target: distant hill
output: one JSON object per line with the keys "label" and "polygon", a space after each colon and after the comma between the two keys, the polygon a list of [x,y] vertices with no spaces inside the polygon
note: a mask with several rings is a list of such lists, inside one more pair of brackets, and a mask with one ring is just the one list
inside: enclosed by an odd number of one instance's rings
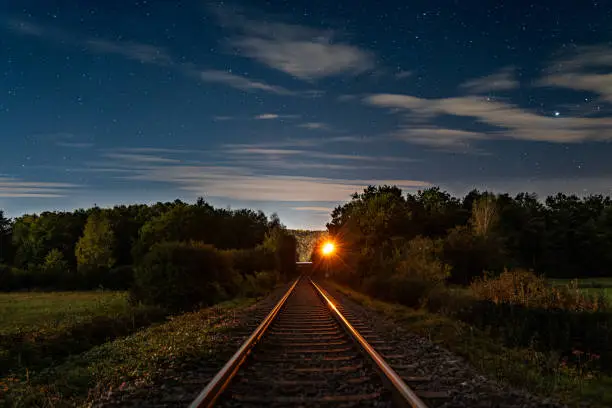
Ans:
{"label": "distant hill", "polygon": [[314,246],[317,240],[323,235],[327,235],[327,231],[320,231],[298,230],[289,230],[290,233],[296,237],[297,241],[297,249],[299,261],[309,261]]}

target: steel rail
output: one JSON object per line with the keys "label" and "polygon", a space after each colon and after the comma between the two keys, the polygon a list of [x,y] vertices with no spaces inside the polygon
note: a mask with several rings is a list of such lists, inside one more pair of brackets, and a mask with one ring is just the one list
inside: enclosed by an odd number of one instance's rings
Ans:
{"label": "steel rail", "polygon": [[189,408],[208,408],[213,406],[218,398],[228,385],[252,349],[263,335],[291,294],[302,276],[299,276],[284,295],[257,328],[223,367],[207,385],[190,405]]}
{"label": "steel rail", "polygon": [[338,309],[330,295],[309,278],[310,282],[327,304],[332,311],[334,315],[349,335],[360,345],[362,349],[376,365],[383,378],[391,387],[397,404],[403,406],[409,406],[415,408],[428,408],[426,404],[418,397],[392,368],[386,363],[384,359],[365,339],[351,324]]}

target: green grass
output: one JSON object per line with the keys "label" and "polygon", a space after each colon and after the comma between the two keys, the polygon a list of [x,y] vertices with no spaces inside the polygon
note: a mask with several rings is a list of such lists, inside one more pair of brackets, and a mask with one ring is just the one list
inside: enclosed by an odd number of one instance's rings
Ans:
{"label": "green grass", "polygon": [[503,346],[501,341],[485,332],[465,323],[443,315],[376,300],[346,287],[335,285],[336,289],[353,300],[392,319],[399,325],[412,332],[419,334],[467,359],[476,369],[494,379],[532,392],[540,395],[558,398],[570,406],[577,406],[581,403],[587,403],[589,407],[612,407],[612,377],[607,376],[593,371],[580,373],[574,368],[560,363],[559,356],[552,353],[543,353],[530,348],[511,348]]}
{"label": "green grass", "polygon": [[5,375],[11,372],[35,371],[61,362],[72,354],[82,352],[105,342],[131,333],[165,317],[165,312],[158,308],[139,306],[132,306],[128,303],[127,294],[123,292],[61,292],[33,293],[20,293],[0,294],[0,375]]}
{"label": "green grass", "polygon": [[98,316],[111,316],[121,314],[130,309],[127,299],[127,293],[123,292],[28,292],[24,293],[0,293],[0,320],[2,324],[0,328],[0,335],[19,333],[37,330],[51,329],[71,325],[75,325]]}
{"label": "green grass", "polygon": [[62,407],[83,406],[95,400],[112,389],[116,392],[151,383],[162,377],[166,378],[169,372],[183,372],[204,359],[212,361],[219,358],[219,350],[227,346],[235,318],[235,312],[246,308],[253,303],[254,299],[239,299],[195,312],[177,316],[164,323],[157,324],[126,337],[105,343],[79,355],[72,356],[61,364],[31,375],[9,376],[0,379],[0,406],[5,405],[15,407],[35,406],[48,407]]}
{"label": "green grass", "polygon": [[572,279],[548,279],[551,284],[555,286],[571,285],[575,281],[577,282],[578,288],[581,292],[591,295],[597,295],[603,293],[608,300],[612,303],[612,278],[607,277],[605,278],[594,278]]}

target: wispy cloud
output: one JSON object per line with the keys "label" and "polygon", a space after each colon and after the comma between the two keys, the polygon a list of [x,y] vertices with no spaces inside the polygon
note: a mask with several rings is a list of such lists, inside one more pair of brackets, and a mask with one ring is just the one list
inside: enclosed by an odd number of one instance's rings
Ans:
{"label": "wispy cloud", "polygon": [[358,144],[373,143],[384,139],[380,137],[352,136],[349,135],[345,136],[323,137],[312,138],[286,139],[271,142],[250,143],[244,144],[227,144],[222,147],[227,148],[268,148],[272,149],[294,147],[314,147],[332,144],[341,144],[354,143]]}
{"label": "wispy cloud", "polygon": [[234,12],[230,12],[224,7],[218,7],[213,10],[219,18],[223,26],[234,30],[236,34],[229,40],[229,45],[239,50],[245,55],[258,61],[270,67],[301,79],[310,80],[342,74],[357,74],[374,67],[374,58],[372,53],[342,42],[338,39],[338,35],[332,30],[322,30],[300,25],[274,22],[272,17],[268,16],[263,20],[250,19],[241,14]]}
{"label": "wispy cloud", "polygon": [[69,190],[80,186],[70,183],[48,182],[39,182],[25,181],[20,179],[12,178],[0,177],[0,198],[55,198],[64,197],[68,194]]}
{"label": "wispy cloud", "polygon": [[255,80],[226,71],[203,69],[199,68],[192,64],[177,62],[164,48],[153,45],[129,41],[113,41],[97,38],[84,38],[77,34],[64,30],[20,20],[13,20],[4,25],[11,31],[52,41],[81,47],[94,53],[103,54],[118,55],[126,59],[138,61],[145,64],[151,64],[171,68],[189,77],[195,78],[201,81],[219,83],[245,91],[260,91],[273,93],[281,95],[299,95],[282,87],[268,84],[262,81]]}
{"label": "wispy cloud", "polygon": [[83,142],[57,142],[56,145],[62,147],[73,148],[80,149],[84,149],[93,147],[94,145],[93,143]]}
{"label": "wispy cloud", "polygon": [[174,65],[175,63],[172,58],[163,48],[147,44],[132,42],[114,42],[105,40],[91,39],[84,43],[95,52],[109,54],[115,54],[144,63],[166,66]]}
{"label": "wispy cloud", "polygon": [[155,147],[122,147],[113,149],[115,152],[122,153],[135,153],[139,154],[142,153],[146,154],[151,153],[159,153],[182,154],[187,154],[198,153],[202,151],[190,149],[167,148]]}
{"label": "wispy cloud", "polygon": [[475,132],[470,132],[461,130],[437,127],[433,126],[427,127],[420,127],[406,126],[401,128],[394,134],[398,139],[413,143],[437,147],[444,149],[456,150],[458,148],[470,149],[469,142],[473,140],[482,140],[487,138],[486,134]]}
{"label": "wispy cloud", "polygon": [[307,122],[309,123],[304,123],[297,125],[299,127],[314,130],[331,130],[330,126],[324,123],[318,122]]}
{"label": "wispy cloud", "polygon": [[396,79],[403,79],[409,77],[413,75],[413,72],[411,71],[399,70],[401,71],[397,71],[394,75]]}
{"label": "wispy cloud", "polygon": [[253,119],[260,120],[264,120],[283,119],[295,119],[300,117],[300,115],[290,114],[280,114],[266,113],[264,114],[256,115]]}
{"label": "wispy cloud", "polygon": [[120,160],[129,162],[142,163],[159,163],[157,164],[166,163],[177,163],[181,160],[167,158],[165,157],[149,155],[141,154],[115,153],[107,153],[102,156],[107,158]]}
{"label": "wispy cloud", "polygon": [[208,70],[199,72],[199,78],[203,81],[207,82],[220,83],[245,91],[263,91],[283,95],[293,95],[294,93],[282,87],[268,84],[263,82],[250,80],[245,77],[236,75],[226,71],[212,70]]}
{"label": "wispy cloud", "polygon": [[421,189],[431,185],[427,182],[410,180],[355,180],[289,176],[282,176],[271,174],[255,174],[248,170],[242,168],[213,166],[163,166],[139,169],[135,169],[133,175],[123,177],[132,180],[139,180],[174,184],[184,190],[212,197],[221,197],[240,200],[259,201],[282,201],[319,202],[326,201],[331,202],[348,200],[351,194],[364,188],[370,184],[393,184],[409,190]]}
{"label": "wispy cloud", "polygon": [[546,70],[545,75],[537,84],[541,86],[561,87],[579,91],[587,91],[600,95],[601,99],[608,102],[612,102],[612,47],[608,45],[596,45],[592,46],[578,46],[554,60]]}
{"label": "wispy cloud", "polygon": [[498,91],[512,90],[519,87],[519,83],[515,78],[514,72],[515,68],[511,66],[501,69],[497,72],[487,76],[470,80],[460,85],[460,87],[471,93],[479,94]]}
{"label": "wispy cloud", "polygon": [[377,162],[412,162],[416,160],[411,158],[392,156],[381,156],[371,155],[373,156],[333,153],[310,150],[297,149],[268,148],[253,146],[247,147],[226,147],[224,151],[229,155],[255,156],[259,155],[264,156],[295,156],[303,158],[348,161]]}
{"label": "wispy cloud", "polygon": [[[452,137],[458,141],[483,138],[506,138],[531,141],[541,141],[555,143],[575,143],[585,141],[591,141],[612,140],[612,118],[599,118],[567,117],[551,115],[547,116],[536,113],[505,102],[498,101],[488,98],[473,96],[437,99],[425,99],[408,95],[388,94],[376,94],[363,99],[368,104],[388,108],[404,113],[407,122],[402,127],[410,125],[415,119],[422,123],[443,115],[452,115],[473,118],[476,123],[492,126],[494,130],[477,134],[473,132],[453,132]],[[439,144],[436,132],[421,134],[426,138],[419,140],[434,146]]]}

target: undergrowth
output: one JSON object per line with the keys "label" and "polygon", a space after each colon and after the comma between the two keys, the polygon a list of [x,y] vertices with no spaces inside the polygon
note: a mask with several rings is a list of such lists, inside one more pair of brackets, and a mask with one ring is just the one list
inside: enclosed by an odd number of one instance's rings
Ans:
{"label": "undergrowth", "polygon": [[[380,301],[343,286],[333,285],[338,291],[366,307],[379,312],[391,318],[398,324],[410,331],[428,338],[432,341],[464,357],[471,365],[491,378],[545,396],[557,398],[573,407],[585,402],[594,407],[609,407],[612,403],[612,377],[598,370],[599,355],[575,348],[567,357],[553,350],[546,351],[530,346],[506,347],[499,337],[488,329],[482,329],[445,314],[433,313],[424,308],[416,309],[397,304]],[[460,300],[454,299],[457,304],[466,304],[465,293]],[[450,296],[448,291],[445,296]]]}
{"label": "undergrowth", "polygon": [[203,359],[214,359],[218,348],[226,344],[237,310],[246,308],[254,302],[252,299],[237,299],[212,307],[174,317],[164,323],[157,324],[126,337],[97,346],[82,354],[71,356],[61,364],[36,372],[25,372],[0,378],[0,406],[21,407],[64,407],[83,406],[92,401],[98,401],[115,393],[127,392],[137,387],[152,383],[168,370],[184,372]]}

